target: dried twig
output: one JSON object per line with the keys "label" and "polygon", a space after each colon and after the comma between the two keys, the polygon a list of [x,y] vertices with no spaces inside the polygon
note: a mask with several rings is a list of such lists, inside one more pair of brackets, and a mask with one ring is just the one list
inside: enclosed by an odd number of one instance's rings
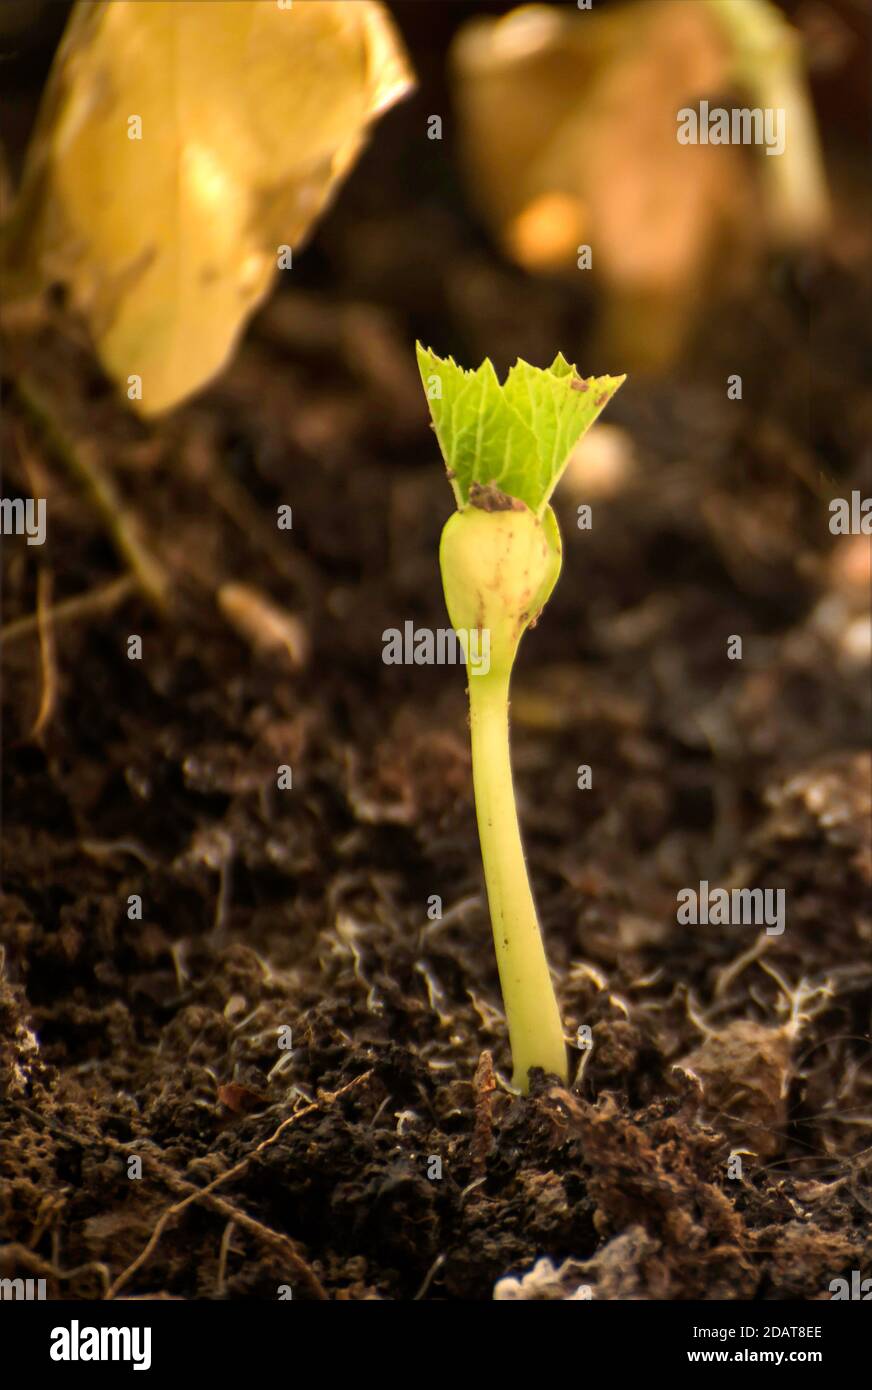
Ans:
{"label": "dried twig", "polygon": [[169,577],[160,562],[145,546],[138,533],[138,527],[122,500],[110,474],[103,469],[92,448],[82,441],[73,442],[62,429],[42,397],[41,391],[28,377],[16,377],[16,392],[32,423],[40,432],[50,452],[80,484],[109,532],[119,553],[129,565],[145,595],[160,609],[166,608],[171,587]]}
{"label": "dried twig", "polygon": [[230,1244],[235,1230],[235,1222],[231,1221],[226,1224],[221,1240],[216,1285],[216,1294],[218,1298],[224,1298],[226,1279],[226,1269]]}
{"label": "dried twig", "polygon": [[[46,617],[55,628],[116,606],[135,591],[136,583],[132,575],[124,575],[104,586],[70,598],[57,604],[47,612]],[[0,629],[0,644],[13,642],[39,631],[39,612],[15,620]]]}
{"label": "dried twig", "polygon": [[69,1281],[79,1275],[89,1272],[94,1272],[98,1275],[105,1291],[109,1285],[109,1271],[104,1263],[97,1261],[92,1261],[66,1271],[18,1242],[0,1246],[0,1269],[14,1271],[22,1268],[40,1278],[52,1279],[61,1282]]}
{"label": "dried twig", "polygon": [[38,740],[51,718],[56,705],[59,686],[55,639],[51,616],[52,575],[48,569],[40,567],[37,579],[37,614],[42,682],[40,706],[29,736],[34,740]]}
{"label": "dried twig", "polygon": [[175,1184],[189,1189],[185,1197],[165,1210],[154,1228],[148,1241],[134,1261],[114,1280],[106,1294],[106,1299],[113,1299],[150,1257],[166,1228],[177,1215],[196,1201],[205,1201],[211,1208],[280,1251],[314,1297],[326,1301],[328,1296],[319,1279],[288,1238],[258,1222],[224,1199],[215,1196],[215,1188],[237,1177],[256,1156],[275,1143],[290,1126],[326,1105],[330,1105],[367,1080],[373,1073],[368,1070],[336,1092],[320,1093],[318,1099],[287,1117],[270,1136],[258,1145],[238,1163],[202,1188],[195,1188],[173,1174]]}

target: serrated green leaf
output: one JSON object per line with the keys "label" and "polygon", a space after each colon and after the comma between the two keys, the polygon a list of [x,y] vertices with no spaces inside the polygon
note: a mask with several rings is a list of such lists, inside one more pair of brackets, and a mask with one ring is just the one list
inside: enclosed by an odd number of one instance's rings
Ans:
{"label": "serrated green leaf", "polygon": [[537,368],[519,359],[501,386],[489,358],[476,370],[464,370],[451,357],[444,359],[417,344],[418,363],[438,439],[460,508],[468,503],[471,484],[492,485],[509,496],[525,502],[538,516],[543,512],[575,446],[625,379],[620,377],[579,378],[575,367],[559,353],[549,368]]}

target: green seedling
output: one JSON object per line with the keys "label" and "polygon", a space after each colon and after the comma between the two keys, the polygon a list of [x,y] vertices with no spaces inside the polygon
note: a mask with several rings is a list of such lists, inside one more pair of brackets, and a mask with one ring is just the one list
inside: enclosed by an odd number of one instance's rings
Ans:
{"label": "green seedling", "polygon": [[562,561],[561,539],[550,499],[574,447],[624,380],[624,376],[582,379],[561,354],[547,370],[518,361],[501,385],[489,359],[473,372],[418,346],[418,362],[436,433],[458,505],[442,531],[440,565],[449,618],[469,654],[475,634],[478,659],[467,662],[473,774],[479,835],[495,947],[513,1057],[513,1085],[526,1093],[531,1067],[568,1079],[566,1045],[525,862],[514,797],[509,748],[509,683],[521,636],[537,619],[558,580]]}

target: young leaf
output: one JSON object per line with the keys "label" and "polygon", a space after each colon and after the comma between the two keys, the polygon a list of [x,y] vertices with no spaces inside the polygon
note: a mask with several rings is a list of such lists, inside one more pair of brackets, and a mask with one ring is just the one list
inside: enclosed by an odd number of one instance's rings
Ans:
{"label": "young leaf", "polygon": [[583,380],[560,353],[548,369],[537,368],[519,359],[501,386],[489,358],[476,370],[464,370],[450,358],[444,359],[417,344],[418,363],[438,439],[459,507],[467,505],[472,484],[492,485],[509,496],[522,501],[541,517],[577,441],[585,434],[625,378],[605,376]]}

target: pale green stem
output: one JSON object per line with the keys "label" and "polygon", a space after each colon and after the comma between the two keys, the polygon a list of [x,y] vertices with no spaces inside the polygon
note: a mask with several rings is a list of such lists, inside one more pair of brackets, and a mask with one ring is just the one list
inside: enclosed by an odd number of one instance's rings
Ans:
{"label": "pale green stem", "polygon": [[567,1055],[560,1015],[552,983],[527,872],[516,811],[510,759],[508,708],[509,676],[494,669],[486,675],[469,674],[469,689],[473,775],[480,841],[496,954],[514,1065],[513,1085],[524,1093],[529,1089],[528,1070],[534,1066],[567,1080]]}
{"label": "pale green stem", "polygon": [[763,157],[760,163],[772,189],[771,208],[776,234],[788,241],[802,242],[815,239],[826,231],[830,215],[829,196],[815,114],[807,80],[800,36],[776,5],[764,0],[707,0],[732,43],[735,75],[759,106],[785,112],[786,148],[781,155]]}

